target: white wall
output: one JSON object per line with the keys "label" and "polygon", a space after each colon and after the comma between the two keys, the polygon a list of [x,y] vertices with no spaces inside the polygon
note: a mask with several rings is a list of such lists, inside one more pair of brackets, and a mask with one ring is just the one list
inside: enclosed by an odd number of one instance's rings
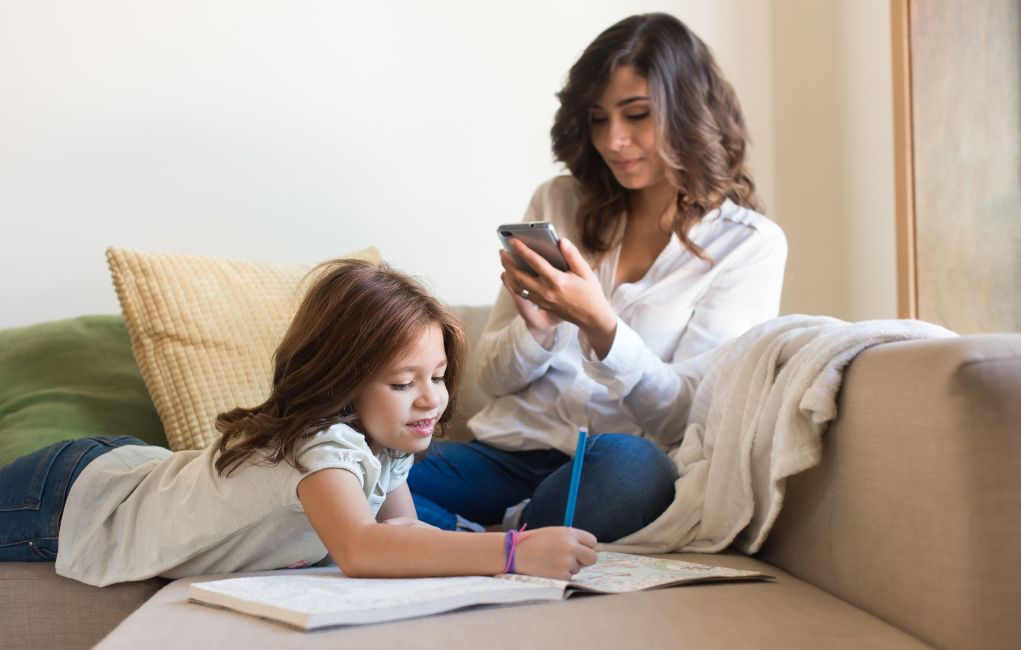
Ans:
{"label": "white wall", "polygon": [[889,0],[773,0],[771,17],[773,84],[773,138],[776,199],[771,216],[786,229],[790,248],[782,307],[784,313],[828,314],[849,320],[897,318],[890,28]]}
{"label": "white wall", "polygon": [[[220,255],[253,260],[310,263],[367,245],[378,245],[390,263],[428,279],[441,298],[456,303],[489,303],[499,287],[495,225],[519,219],[534,186],[557,171],[549,152],[548,132],[563,76],[586,44],[603,28],[632,13],[665,10],[680,16],[710,44],[742,101],[753,139],[751,165],[766,204],[797,245],[808,204],[795,179],[805,171],[796,148],[817,150],[817,143],[791,136],[788,100],[777,96],[791,84],[777,64],[791,57],[777,42],[778,24],[792,19],[792,32],[816,31],[820,24],[791,13],[789,0],[557,1],[503,5],[451,0],[426,4],[406,1],[347,7],[335,2],[149,1],[0,0],[0,277],[0,327],[118,309],[102,253],[108,245]],[[848,267],[855,252],[845,252],[832,280],[842,298],[830,303],[827,289],[792,279],[793,303],[800,311],[850,313],[845,306],[872,299],[849,290]],[[850,170],[884,174],[865,157],[848,167],[843,149],[827,156],[847,202],[857,207],[830,216],[842,231],[850,214],[883,218],[883,211],[853,193],[872,178]],[[828,59],[835,74],[848,74],[854,94],[880,86],[870,70],[857,68],[851,57],[827,59],[825,37],[796,60]],[[865,133],[869,149],[890,149],[872,129],[875,116],[825,146],[859,145]],[[868,0],[869,15],[861,19],[852,0],[836,3],[859,32],[875,29],[879,0]],[[792,249],[792,270],[809,275],[833,259],[800,258]],[[840,245],[848,250],[857,241],[846,237]]]}

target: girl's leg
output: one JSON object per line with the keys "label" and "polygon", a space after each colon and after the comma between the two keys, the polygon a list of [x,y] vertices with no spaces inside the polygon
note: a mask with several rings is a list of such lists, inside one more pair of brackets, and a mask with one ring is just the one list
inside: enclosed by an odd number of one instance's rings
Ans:
{"label": "girl's leg", "polygon": [[458,515],[473,522],[488,525],[500,523],[507,508],[529,497],[538,484],[568,459],[563,453],[553,450],[506,452],[476,441],[466,443],[438,440],[432,443],[425,458],[413,466],[408,481],[420,520],[443,529],[452,530],[456,528]]}
{"label": "girl's leg", "polygon": [[[667,509],[674,497],[674,482],[677,477],[674,464],[661,450],[648,440],[633,435],[619,434],[602,434],[591,437],[586,448],[573,525],[593,533],[600,542],[611,542],[637,531],[655,519]],[[532,528],[563,525],[572,468],[572,464],[568,462],[543,481],[535,490],[531,502],[523,511],[522,522]]]}
{"label": "girl's leg", "polygon": [[64,505],[72,484],[87,465],[97,457],[119,446],[134,444],[146,445],[143,441],[125,436],[118,438],[93,437],[60,442],[19,458],[0,468],[0,561],[54,561],[57,556],[59,527]]}

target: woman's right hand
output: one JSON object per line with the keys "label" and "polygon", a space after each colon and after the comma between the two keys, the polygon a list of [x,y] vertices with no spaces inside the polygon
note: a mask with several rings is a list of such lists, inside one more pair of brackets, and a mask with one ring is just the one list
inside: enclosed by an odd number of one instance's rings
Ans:
{"label": "woman's right hand", "polygon": [[594,564],[597,558],[595,547],[597,540],[591,533],[579,529],[563,527],[547,527],[521,533],[515,552],[515,573],[539,576],[563,580],[570,580],[572,576],[586,566]]}
{"label": "woman's right hand", "polygon": [[531,301],[521,297],[520,293],[512,287],[506,273],[501,275],[501,279],[513,299],[516,309],[523,319],[527,329],[538,343],[544,347],[549,348],[552,343],[551,338],[554,330],[561,320]]}
{"label": "woman's right hand", "polygon": [[507,270],[514,265],[506,251],[500,251],[501,262],[505,270],[501,275],[501,281],[511,296],[518,312],[524,320],[526,327],[536,341],[544,347],[549,348],[552,343],[551,339],[555,328],[562,320],[549,312],[540,308],[537,304],[521,296],[521,287],[516,284]]}
{"label": "woman's right hand", "polygon": [[515,238],[511,238],[510,245],[521,259],[535,270],[538,275],[532,276],[517,267],[506,250],[500,250],[501,262],[504,268],[503,283],[512,295],[521,296],[522,292],[529,300],[543,309],[545,322],[527,316],[522,310],[522,303],[514,301],[534,338],[544,347],[550,348],[553,327],[544,331],[541,325],[567,321],[577,326],[599,359],[603,359],[609,352],[615,337],[618,318],[603,290],[600,280],[579,250],[566,238],[560,239],[560,249],[569,268],[565,271],[554,268],[547,260]]}

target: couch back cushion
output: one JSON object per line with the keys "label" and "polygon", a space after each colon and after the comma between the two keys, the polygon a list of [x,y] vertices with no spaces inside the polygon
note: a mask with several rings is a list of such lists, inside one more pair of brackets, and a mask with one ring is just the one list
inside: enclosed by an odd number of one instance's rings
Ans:
{"label": "couch back cushion", "polygon": [[17,457],[64,439],[100,435],[131,435],[153,444],[166,446],[167,442],[162,426],[133,357],[124,321],[119,315],[81,317],[0,331],[0,467]]}
{"label": "couch back cushion", "polygon": [[[477,371],[474,361],[470,358],[459,392],[457,410],[444,427],[443,437],[454,440],[467,441],[473,439],[466,425],[467,420],[485,405],[487,398],[478,386]],[[463,324],[473,351],[487,323],[490,311],[490,306],[453,306],[449,308]]]}

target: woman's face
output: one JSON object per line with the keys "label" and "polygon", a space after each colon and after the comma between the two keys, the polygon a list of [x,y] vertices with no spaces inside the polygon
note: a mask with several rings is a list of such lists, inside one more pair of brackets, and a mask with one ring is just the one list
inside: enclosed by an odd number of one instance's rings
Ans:
{"label": "woman's face", "polygon": [[621,185],[630,190],[642,190],[656,185],[665,179],[665,164],[656,149],[656,139],[650,104],[647,79],[630,66],[621,66],[612,73],[607,86],[591,112],[591,139],[594,146]]}

